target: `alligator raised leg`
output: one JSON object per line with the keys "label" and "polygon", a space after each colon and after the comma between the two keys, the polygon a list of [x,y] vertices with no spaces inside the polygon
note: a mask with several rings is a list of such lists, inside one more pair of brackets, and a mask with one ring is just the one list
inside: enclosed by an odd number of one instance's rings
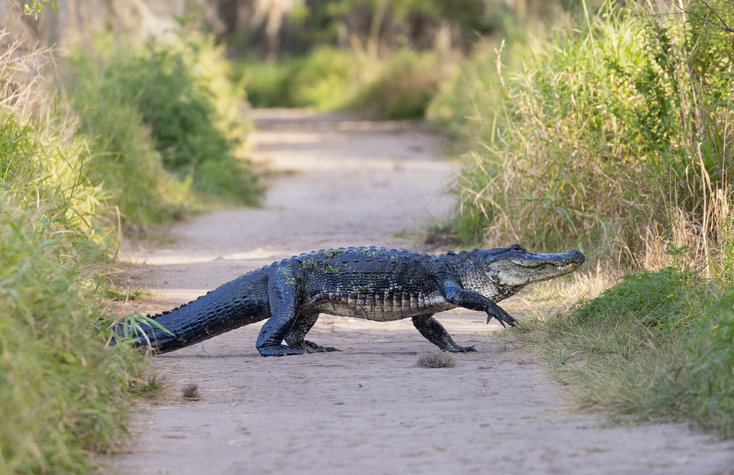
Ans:
{"label": "alligator raised leg", "polygon": [[476,352],[474,346],[463,347],[455,343],[444,327],[429,314],[412,317],[412,321],[415,327],[424,337],[444,351],[457,353],[464,352]]}

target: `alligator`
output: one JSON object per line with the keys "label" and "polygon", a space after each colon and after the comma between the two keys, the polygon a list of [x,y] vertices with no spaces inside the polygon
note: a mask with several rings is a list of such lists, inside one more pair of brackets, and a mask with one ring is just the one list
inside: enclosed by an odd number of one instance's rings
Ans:
{"label": "alligator", "polygon": [[165,353],[195,344],[242,326],[265,320],[256,342],[256,348],[263,357],[337,351],[334,347],[321,346],[304,339],[321,313],[380,321],[391,321],[409,318],[424,337],[445,352],[475,352],[474,346],[459,346],[432,315],[458,307],[487,313],[487,323],[494,317],[503,325],[515,326],[517,321],[496,303],[515,294],[528,284],[550,279],[573,272],[585,261],[584,255],[576,250],[559,254],[531,253],[517,243],[508,247],[447,253],[437,256],[407,250],[376,247],[361,247],[324,250],[292,257],[247,273],[184,305],[151,317],[152,323],[141,322],[132,335],[133,345],[151,347],[156,353]]}

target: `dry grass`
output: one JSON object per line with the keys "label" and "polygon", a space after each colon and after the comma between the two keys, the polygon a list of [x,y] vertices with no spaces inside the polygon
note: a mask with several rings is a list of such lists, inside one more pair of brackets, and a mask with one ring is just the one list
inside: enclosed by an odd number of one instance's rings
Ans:
{"label": "dry grass", "polygon": [[449,353],[441,352],[428,352],[420,354],[416,363],[416,367],[425,368],[452,368],[456,366],[455,358]]}

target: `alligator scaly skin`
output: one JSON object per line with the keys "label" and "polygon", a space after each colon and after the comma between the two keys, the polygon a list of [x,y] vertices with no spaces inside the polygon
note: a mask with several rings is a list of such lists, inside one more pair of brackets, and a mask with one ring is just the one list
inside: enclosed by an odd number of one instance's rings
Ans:
{"label": "alligator scaly skin", "polygon": [[506,248],[466,251],[435,256],[406,250],[370,247],[325,250],[295,256],[251,272],[223,285],[194,301],[153,318],[172,334],[144,325],[145,336],[138,335],[139,346],[151,344],[160,354],[194,344],[239,327],[267,319],[261,330],[256,346],[263,356],[283,355],[335,350],[329,347],[322,347],[303,339],[321,313],[380,321],[388,321],[410,318],[423,336],[443,350],[455,352],[474,351],[473,347],[461,347],[454,342],[432,315],[458,306],[482,312],[514,327],[515,320],[495,303],[516,293],[528,283],[572,272],[584,261],[583,255],[577,251],[561,254],[532,254],[517,244]]}

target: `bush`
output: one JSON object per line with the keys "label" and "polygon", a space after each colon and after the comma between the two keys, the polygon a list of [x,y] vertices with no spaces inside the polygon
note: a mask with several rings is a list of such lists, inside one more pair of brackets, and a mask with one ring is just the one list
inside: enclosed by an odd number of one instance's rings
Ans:
{"label": "bush", "polygon": [[445,79],[447,66],[440,63],[436,54],[431,52],[419,53],[404,49],[392,53],[377,78],[360,86],[347,108],[364,113],[371,117],[383,119],[408,119],[424,117],[427,106],[433,97],[438,92],[439,84]]}
{"label": "bush", "polygon": [[254,107],[310,107],[322,110],[351,110],[378,119],[397,119],[422,117],[429,101],[438,90],[440,82],[445,78],[448,66],[440,64],[438,57],[435,53],[421,53],[405,49],[396,50],[382,58],[371,57],[363,52],[324,47],[316,50],[308,57],[286,59],[278,63],[247,61],[240,65],[239,72],[246,84],[247,95]]}
{"label": "bush", "polygon": [[121,71],[115,68],[103,67],[100,61],[80,51],[63,62],[64,82],[69,100],[78,117],[77,135],[87,143],[91,153],[85,169],[92,183],[108,191],[110,204],[118,206],[124,220],[139,224],[166,222],[179,215],[186,203],[185,197],[188,187],[185,183],[176,180],[164,170],[160,155],[153,146],[149,128],[145,127],[143,118],[135,105],[119,86],[123,79],[117,76]]}
{"label": "bush", "polygon": [[101,89],[104,97],[119,97],[123,103],[134,105],[150,132],[155,149],[161,156],[163,166],[174,174],[181,183],[192,182],[194,188],[202,192],[247,204],[257,204],[261,191],[249,160],[244,157],[244,141],[249,125],[242,109],[244,101],[243,88],[229,81],[230,72],[221,48],[215,47],[213,37],[182,33],[175,41],[151,40],[140,49],[123,43],[107,49],[115,53],[104,62],[104,76]]}

